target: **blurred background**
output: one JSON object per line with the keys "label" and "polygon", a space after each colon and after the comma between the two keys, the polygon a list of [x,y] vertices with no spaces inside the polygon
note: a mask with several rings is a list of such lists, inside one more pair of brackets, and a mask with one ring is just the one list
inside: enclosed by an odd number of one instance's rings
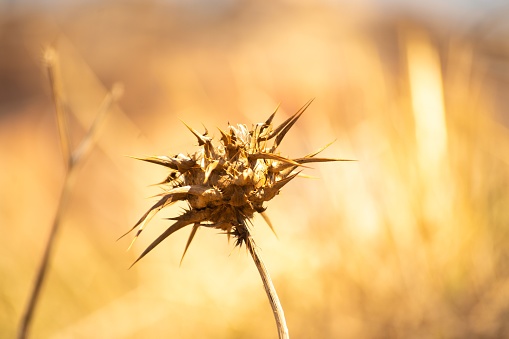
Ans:
{"label": "blurred background", "polygon": [[509,7],[501,1],[430,1],[412,5],[398,0],[263,2],[247,1],[14,1],[0,1],[0,229],[0,338],[14,338],[55,216],[65,172],[49,81],[43,60],[43,50],[52,45],[58,56],[62,92],[67,108],[72,146],[76,148],[91,124],[105,95],[116,81],[124,84],[124,95],[110,111],[89,157],[80,165],[72,195],[64,213],[48,274],[31,327],[32,338],[277,338],[276,325],[258,273],[248,253],[212,230],[200,230],[180,267],[179,263],[190,229],[178,231],[129,271],[128,266],[171,222],[163,218],[178,215],[181,205],[158,213],[128,253],[131,235],[117,241],[154,202],[158,182],[166,178],[164,169],[126,157],[195,152],[196,141],[179,119],[201,131],[204,124],[215,137],[229,124],[262,122],[280,105],[274,123],[282,122],[310,99],[316,99],[281,144],[281,154],[297,158],[336,140],[322,155],[359,160],[355,162],[315,164],[304,172],[320,179],[295,179],[269,204],[267,212],[276,228],[278,240],[260,217],[254,219],[253,234],[279,293],[292,338],[509,338],[509,110]]}

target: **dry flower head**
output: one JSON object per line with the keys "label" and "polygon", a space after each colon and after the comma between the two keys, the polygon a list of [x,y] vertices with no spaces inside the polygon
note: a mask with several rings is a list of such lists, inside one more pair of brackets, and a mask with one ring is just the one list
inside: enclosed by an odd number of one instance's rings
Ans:
{"label": "dry flower head", "polygon": [[173,157],[163,156],[154,156],[137,159],[157,164],[168,168],[170,174],[161,184],[165,190],[160,196],[160,200],[152,206],[125,235],[138,227],[138,231],[131,244],[135,241],[151,218],[162,209],[178,201],[188,201],[189,207],[180,216],[170,219],[176,221],[145,249],[133,265],[173,233],[188,225],[193,225],[182,258],[183,258],[199,227],[215,228],[221,230],[230,237],[234,237],[238,246],[245,244],[248,233],[247,224],[256,211],[261,214],[270,227],[274,230],[268,218],[264,213],[265,209],[264,203],[275,197],[283,187],[300,173],[298,169],[307,163],[335,161],[346,161],[342,159],[320,158],[314,157],[328,146],[301,158],[293,159],[284,157],[276,152],[283,138],[312,102],[311,100],[292,116],[275,128],[271,125],[276,111],[265,122],[256,124],[249,130],[246,125],[240,124],[236,126],[228,125],[227,132],[219,129],[221,136],[219,144],[215,146],[207,130],[202,134],[190,127],[186,126],[197,139],[200,149],[192,155],[179,154]]}

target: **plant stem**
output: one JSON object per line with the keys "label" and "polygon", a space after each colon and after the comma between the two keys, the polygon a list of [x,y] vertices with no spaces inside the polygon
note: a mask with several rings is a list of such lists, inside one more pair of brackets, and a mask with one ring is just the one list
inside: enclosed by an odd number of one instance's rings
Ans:
{"label": "plant stem", "polygon": [[62,189],[57,209],[47,242],[41,260],[30,296],[29,300],[24,311],[18,333],[18,339],[23,339],[27,338],[30,324],[39,299],[40,294],[48,269],[54,246],[57,233],[60,227],[62,217],[67,205],[75,180],[73,180],[75,171],[73,169],[76,167],[71,167],[67,173],[65,179]]}
{"label": "plant stem", "polygon": [[269,274],[257,249],[254,241],[249,232],[246,230],[247,234],[245,238],[246,245],[261,276],[265,290],[267,294],[276,322],[278,331],[279,339],[289,339],[289,334],[285,319],[284,312],[276,291]]}
{"label": "plant stem", "polygon": [[44,55],[45,64],[48,74],[48,78],[50,83],[57,121],[60,140],[60,144],[65,165],[69,166],[72,160],[71,155],[70,138],[70,134],[64,107],[64,99],[60,75],[60,71],[58,53],[51,47],[45,48]]}
{"label": "plant stem", "polygon": [[60,142],[65,163],[66,163],[66,173],[55,216],[53,222],[36,275],[35,281],[29,297],[29,300],[24,311],[18,331],[18,339],[23,339],[27,338],[30,325],[38,302],[40,298],[40,294],[48,271],[48,267],[51,259],[57,234],[60,227],[62,216],[65,211],[74,187],[76,174],[80,164],[89,155],[98,132],[97,132],[111,106],[122,94],[122,86],[119,84],[115,84],[112,89],[106,96],[101,105],[92,125],[83,139],[74,151],[70,150],[69,135],[69,131],[64,110],[63,97],[58,70],[58,55],[54,49],[48,48],[45,52],[45,57],[55,108],[59,130]]}

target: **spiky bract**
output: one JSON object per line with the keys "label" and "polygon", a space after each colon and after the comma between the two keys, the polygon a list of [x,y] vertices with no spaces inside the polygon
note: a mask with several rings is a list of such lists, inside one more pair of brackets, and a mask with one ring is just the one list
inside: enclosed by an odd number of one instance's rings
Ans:
{"label": "spiky bract", "polygon": [[[184,256],[198,228],[203,227],[219,229],[236,239],[236,244],[240,246],[246,241],[247,227],[246,221],[252,218],[255,212],[261,213],[265,211],[264,203],[274,198],[282,187],[299,174],[296,170],[305,163],[332,161],[339,161],[342,159],[318,158],[314,157],[325,148],[301,158],[289,159],[276,153],[277,148],[287,133],[312,102],[308,101],[300,110],[274,129],[272,123],[276,111],[263,123],[255,124],[250,131],[245,125],[229,126],[227,131],[220,130],[221,138],[218,145],[214,145],[206,130],[203,135],[186,125],[197,138],[200,150],[191,155],[178,154],[176,157],[156,156],[139,159],[167,167],[170,175],[160,184],[166,188],[159,201],[148,210],[128,233],[138,227],[138,231],[133,241],[139,236],[147,222],[161,209],[178,201],[187,201],[190,207],[181,215],[172,219],[176,222],[159,236],[139,257],[135,263],[142,258],[172,233],[188,225],[194,225],[184,252]],[[263,215],[268,224],[272,228],[267,216]]]}

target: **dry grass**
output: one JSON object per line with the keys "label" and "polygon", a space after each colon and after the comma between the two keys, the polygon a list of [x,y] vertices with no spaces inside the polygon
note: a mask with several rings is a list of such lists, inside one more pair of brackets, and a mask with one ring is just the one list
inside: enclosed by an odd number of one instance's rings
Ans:
{"label": "dry grass", "polygon": [[[165,172],[132,161],[123,155],[178,153],[194,141],[178,118],[193,126],[261,120],[281,102],[280,117],[288,117],[309,97],[316,97],[311,115],[304,115],[285,140],[284,152],[293,157],[312,152],[317,145],[338,138],[327,153],[360,160],[347,166],[317,166],[310,174],[322,178],[292,183],[267,209],[280,237],[276,240],[260,219],[255,219],[254,236],[273,276],[293,337],[350,338],[400,337],[495,338],[509,336],[506,322],[509,300],[507,257],[509,135],[506,128],[507,86],[502,82],[507,63],[506,46],[492,35],[487,39],[426,29],[416,24],[368,24],[362,15],[333,9],[276,6],[258,10],[240,7],[211,16],[151,5],[120,7],[112,4],[53,16],[12,16],[2,20],[10,34],[0,36],[6,55],[2,62],[1,100],[0,132],[2,165],[0,219],[7,235],[0,240],[0,337],[14,336],[54,214],[64,171],[50,96],[41,64],[41,45],[55,41],[62,61],[63,84],[72,113],[70,146],[76,145],[92,122],[95,111],[114,80],[125,82],[125,96],[106,122],[95,149],[81,171],[58,238],[55,256],[32,328],[34,337],[169,337],[252,338],[275,336],[272,318],[256,271],[243,251],[233,250],[212,232],[198,232],[183,267],[178,265],[187,234],[177,234],[128,272],[128,265],[167,224],[159,218],[126,256],[127,241],[114,242],[154,201],[138,199],[160,191],[146,187],[149,178],[159,179]],[[161,217],[172,217],[178,210],[171,210]]]}

